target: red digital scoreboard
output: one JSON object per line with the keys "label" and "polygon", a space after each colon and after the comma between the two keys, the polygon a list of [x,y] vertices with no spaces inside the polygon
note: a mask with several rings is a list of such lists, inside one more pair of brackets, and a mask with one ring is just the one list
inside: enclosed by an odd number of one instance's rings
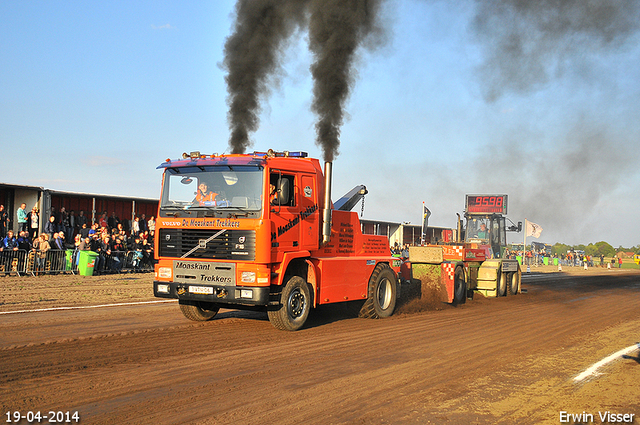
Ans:
{"label": "red digital scoreboard", "polygon": [[466,195],[466,212],[473,214],[498,214],[507,215],[507,195]]}

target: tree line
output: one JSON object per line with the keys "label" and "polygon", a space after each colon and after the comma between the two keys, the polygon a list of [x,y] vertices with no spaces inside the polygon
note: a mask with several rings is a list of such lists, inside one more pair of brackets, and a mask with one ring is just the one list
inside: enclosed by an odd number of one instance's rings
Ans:
{"label": "tree line", "polygon": [[621,246],[616,249],[611,245],[603,240],[599,242],[593,243],[586,245],[581,244],[577,245],[569,245],[558,243],[552,246],[552,253],[560,255],[569,251],[584,251],[586,255],[590,255],[596,257],[603,255],[606,257],[613,257],[619,252],[631,252],[640,254],[640,245],[629,248],[626,248]]}

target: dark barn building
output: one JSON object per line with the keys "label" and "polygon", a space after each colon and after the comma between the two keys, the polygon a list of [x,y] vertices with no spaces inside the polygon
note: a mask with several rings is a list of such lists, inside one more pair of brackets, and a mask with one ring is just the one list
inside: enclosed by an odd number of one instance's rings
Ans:
{"label": "dark barn building", "polygon": [[10,219],[9,229],[18,230],[17,219],[17,210],[22,203],[27,204],[27,212],[31,211],[32,207],[36,206],[40,212],[39,229],[41,233],[44,225],[51,215],[52,207],[59,212],[63,206],[69,214],[72,210],[76,216],[82,210],[87,218],[88,223],[96,222],[104,211],[109,217],[114,211],[121,222],[130,221],[136,216],[146,215],[146,219],[157,215],[158,199],[72,192],[47,189],[40,187],[0,183],[0,205],[4,205]]}
{"label": "dark barn building", "polygon": [[[361,226],[363,234],[384,235],[388,237],[391,247],[396,243],[401,246],[405,244],[412,245],[421,245],[422,230],[420,225],[413,225],[409,223],[402,223],[382,221],[375,220],[361,219]],[[435,244],[443,242],[450,242],[454,241],[457,233],[454,229],[441,227],[428,226],[425,232],[425,243],[430,244]]]}

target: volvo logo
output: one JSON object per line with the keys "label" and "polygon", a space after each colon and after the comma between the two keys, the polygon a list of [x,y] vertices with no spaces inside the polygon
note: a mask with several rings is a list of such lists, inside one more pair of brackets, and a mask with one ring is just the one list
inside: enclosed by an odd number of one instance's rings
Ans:
{"label": "volvo logo", "polygon": [[240,236],[238,240],[241,244],[245,242],[246,237],[244,236]]}
{"label": "volvo logo", "polygon": [[168,241],[172,238],[171,237],[170,234],[166,234],[165,236],[165,240]]}

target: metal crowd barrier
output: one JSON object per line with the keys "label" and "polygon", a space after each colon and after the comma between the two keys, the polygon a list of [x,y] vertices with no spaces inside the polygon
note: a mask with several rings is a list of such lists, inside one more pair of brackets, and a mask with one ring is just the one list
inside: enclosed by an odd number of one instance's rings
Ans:
{"label": "metal crowd barrier", "polygon": [[[74,274],[78,273],[79,250],[49,250],[45,252],[38,250],[6,250],[0,251],[0,275],[30,275],[67,273]],[[130,272],[148,272],[153,271],[153,254],[141,251],[115,251],[110,254],[100,253],[95,260],[94,274],[100,274]]]}
{"label": "metal crowd barrier", "polygon": [[0,273],[5,274],[18,274],[16,275],[26,274],[25,271],[27,256],[27,251],[23,250],[10,250],[5,248],[0,254]]}
{"label": "metal crowd barrier", "polygon": [[112,251],[111,254],[103,253],[99,253],[94,266],[94,274],[122,273],[123,272],[148,272],[153,271],[153,253],[148,253],[141,251]]}
{"label": "metal crowd barrier", "polygon": [[[4,249],[0,254],[0,274],[8,275],[14,274],[19,276],[29,274],[33,275],[44,273],[73,273],[77,272],[77,268],[73,269],[73,264],[68,258],[69,254],[63,250],[50,250],[46,252],[35,250],[28,251],[24,250],[10,250]],[[70,253],[74,253],[71,249]]]}

